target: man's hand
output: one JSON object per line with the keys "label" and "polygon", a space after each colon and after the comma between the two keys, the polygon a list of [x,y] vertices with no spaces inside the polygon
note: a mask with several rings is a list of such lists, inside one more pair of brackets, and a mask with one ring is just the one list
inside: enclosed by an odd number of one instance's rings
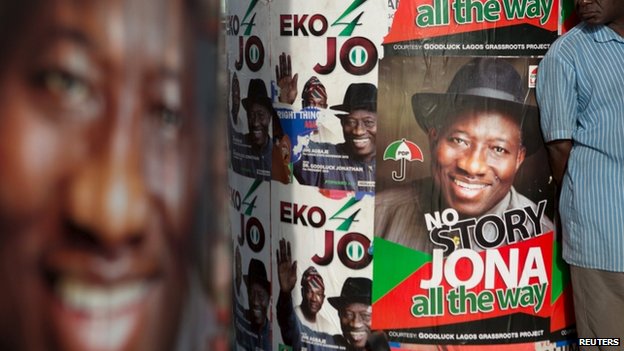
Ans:
{"label": "man's hand", "polygon": [[565,171],[567,167],[567,163],[570,153],[573,144],[571,140],[556,140],[546,144],[546,147],[548,152],[551,169],[554,179],[558,186],[561,187],[561,185]]}
{"label": "man's hand", "polygon": [[298,74],[292,75],[292,70],[291,59],[290,55],[285,55],[287,54],[283,53],[279,56],[279,66],[275,67],[277,84],[280,89],[279,102],[291,104],[292,105],[296,99],[298,93],[297,86]]}
{"label": "man's hand", "polygon": [[280,290],[285,293],[290,293],[294,289],[297,279],[296,270],[297,266],[297,262],[292,262],[291,249],[290,243],[285,240],[286,239],[281,239],[279,243],[280,248],[278,249],[276,253],[278,268],[278,278],[280,286]]}

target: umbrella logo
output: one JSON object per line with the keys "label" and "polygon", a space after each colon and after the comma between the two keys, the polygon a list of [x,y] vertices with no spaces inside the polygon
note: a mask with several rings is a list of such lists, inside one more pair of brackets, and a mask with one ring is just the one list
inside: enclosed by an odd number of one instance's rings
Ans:
{"label": "umbrella logo", "polygon": [[400,170],[397,174],[396,170],[392,172],[392,179],[395,181],[401,181],[405,179],[405,165],[406,161],[413,161],[415,160],[423,162],[424,158],[421,149],[414,143],[403,138],[403,139],[392,142],[385,150],[383,157],[383,161],[388,159],[397,161],[400,160]]}

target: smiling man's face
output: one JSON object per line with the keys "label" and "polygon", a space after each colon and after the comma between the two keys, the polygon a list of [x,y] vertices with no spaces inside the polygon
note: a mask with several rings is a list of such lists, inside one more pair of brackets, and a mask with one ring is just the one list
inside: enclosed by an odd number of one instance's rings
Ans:
{"label": "smiling man's face", "polygon": [[325,292],[323,287],[317,287],[310,285],[303,289],[302,288],[302,293],[303,299],[301,307],[305,314],[315,317],[322,307],[325,297]]}
{"label": "smiling man's face", "polygon": [[265,146],[268,141],[268,130],[271,120],[272,114],[267,107],[259,103],[252,103],[247,112],[247,116],[249,129],[249,143],[256,148],[261,148]]}
{"label": "smiling man's face", "polygon": [[339,312],[341,327],[343,334],[348,343],[354,348],[358,350],[364,350],[368,337],[371,333],[371,317],[372,307],[367,304],[354,302],[345,305]]}
{"label": "smiling man's face", "polygon": [[94,0],[90,1],[40,0],[30,11],[28,23],[18,30],[11,50],[2,50],[4,63],[0,69],[0,275],[5,283],[0,290],[0,350],[56,350],[172,350],[186,287],[186,241],[189,230],[191,172],[194,124],[185,93],[182,7],[179,1]]}
{"label": "smiling man's face", "polygon": [[341,118],[341,121],[345,142],[350,151],[352,157],[362,161],[369,161],[373,160],[376,154],[376,131],[378,115],[374,112],[365,110],[356,110]]}
{"label": "smiling man's face", "polygon": [[512,117],[496,111],[480,111],[470,110],[461,113],[448,125],[440,130],[430,129],[429,135],[432,152],[432,173],[434,180],[441,190],[446,205],[455,209],[463,216],[481,216],[501,201],[513,185],[515,175],[525,158],[525,149],[521,143],[521,131],[517,121]]}
{"label": "smiling man's face", "polygon": [[252,283],[248,291],[249,316],[249,320],[252,325],[257,331],[263,327],[267,321],[267,314],[270,296],[268,290],[260,284],[256,283]]}

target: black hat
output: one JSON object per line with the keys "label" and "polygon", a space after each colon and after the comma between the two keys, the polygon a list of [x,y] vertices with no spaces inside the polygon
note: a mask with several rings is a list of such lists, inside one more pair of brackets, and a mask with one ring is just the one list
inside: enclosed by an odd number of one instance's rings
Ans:
{"label": "black hat", "polygon": [[329,303],[338,310],[344,306],[351,303],[361,303],[369,305],[371,304],[371,298],[372,282],[370,279],[361,277],[350,277],[345,280],[342,288],[340,296],[328,298]]}
{"label": "black hat", "polygon": [[262,79],[251,79],[249,83],[247,96],[241,101],[244,108],[247,110],[249,109],[252,103],[257,103],[267,107],[270,110],[272,110],[272,100],[269,98],[266,87]]}
{"label": "black hat", "polygon": [[331,109],[340,111],[351,112],[355,110],[363,110],[375,112],[377,111],[377,89],[373,84],[367,83],[354,83],[349,85],[345,94],[343,104],[331,106]]}
{"label": "black hat", "polygon": [[542,145],[537,107],[526,103],[528,95],[520,76],[514,67],[505,60],[490,58],[476,58],[467,63],[458,70],[448,88],[446,93],[417,93],[412,96],[412,106],[415,117],[421,128],[426,131],[434,127],[445,125],[448,119],[455,116],[454,112],[470,107],[474,108],[500,111],[517,118],[522,131],[522,139],[528,155],[534,153]]}
{"label": "black hat", "polygon": [[265,266],[263,262],[257,259],[251,259],[249,263],[248,273],[244,276],[244,280],[248,290],[254,282],[260,285],[264,288],[270,293],[270,283],[267,278],[267,274]]}

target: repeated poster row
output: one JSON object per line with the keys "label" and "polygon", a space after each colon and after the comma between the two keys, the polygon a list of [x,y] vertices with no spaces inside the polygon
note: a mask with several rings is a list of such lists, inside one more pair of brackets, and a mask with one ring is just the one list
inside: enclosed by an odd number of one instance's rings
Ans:
{"label": "repeated poster row", "polygon": [[574,333],[566,265],[561,261],[555,224],[554,186],[550,180],[533,91],[539,60],[557,35],[556,1],[536,0],[375,1],[371,0],[297,2],[278,0],[267,2],[253,0],[228,2],[227,18],[229,210],[234,262],[233,312],[236,350],[362,350],[366,346],[381,350],[566,349]]}

